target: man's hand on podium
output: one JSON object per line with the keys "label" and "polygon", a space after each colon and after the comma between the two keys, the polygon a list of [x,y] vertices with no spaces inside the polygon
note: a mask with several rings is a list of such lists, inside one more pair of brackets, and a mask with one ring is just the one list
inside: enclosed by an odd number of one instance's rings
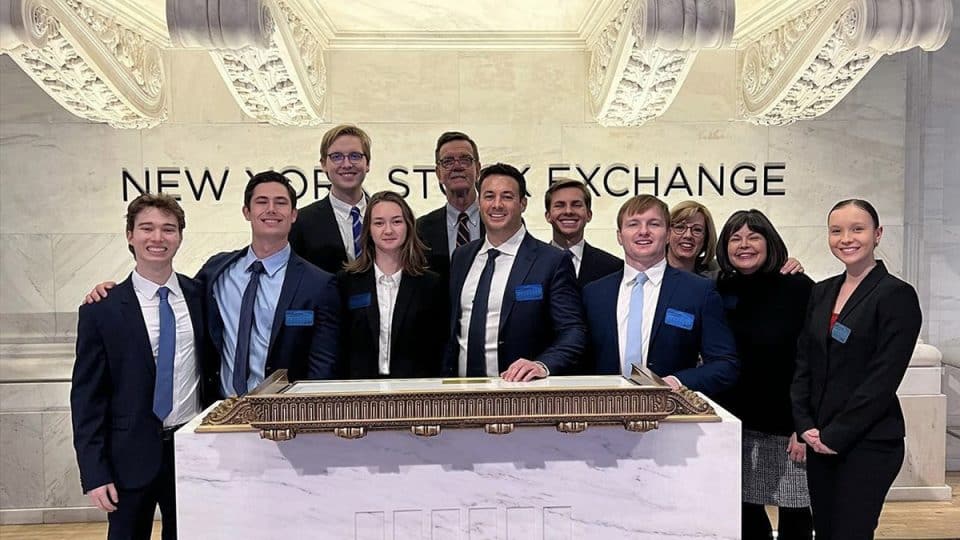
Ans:
{"label": "man's hand on podium", "polygon": [[525,382],[540,378],[544,378],[548,376],[547,368],[541,362],[537,362],[521,358],[511,364],[501,375],[504,380],[510,382]]}
{"label": "man's hand on podium", "polygon": [[83,304],[89,304],[98,302],[107,296],[109,290],[116,286],[116,282],[110,281],[106,281],[95,286],[93,290],[85,296]]}
{"label": "man's hand on podium", "polygon": [[106,512],[112,512],[116,510],[116,505],[119,501],[117,491],[114,483],[109,483],[89,491],[88,495],[93,503],[97,508]]}
{"label": "man's hand on podium", "polygon": [[663,382],[669,385],[673,391],[677,391],[681,388],[682,384],[675,376],[669,375],[662,378]]}

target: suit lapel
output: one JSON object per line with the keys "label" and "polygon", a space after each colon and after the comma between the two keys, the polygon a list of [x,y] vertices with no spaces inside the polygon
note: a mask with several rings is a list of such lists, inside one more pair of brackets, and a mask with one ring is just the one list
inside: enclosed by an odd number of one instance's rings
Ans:
{"label": "suit lapel", "polygon": [[122,324],[126,326],[126,335],[130,337],[140,350],[136,356],[144,360],[150,376],[156,378],[156,366],[152,348],[141,308],[132,283],[132,279],[130,277],[115,288],[119,296],[122,319]]}
{"label": "suit lapel", "polygon": [[360,276],[361,291],[369,292],[371,300],[369,305],[366,309],[366,318],[371,338],[374,342],[374,348],[377,352],[377,356],[373,359],[375,371],[379,369],[378,363],[379,351],[379,333],[380,329],[379,312],[379,302],[375,269],[372,266],[369,270]]}
{"label": "suit lapel", "polygon": [[830,321],[832,317],[832,311],[844,279],[845,273],[831,279],[827,286],[826,295],[817,307],[815,307],[812,314],[813,320],[812,322],[814,335],[819,345],[826,351],[828,348],[831,332],[830,325]]}
{"label": "suit lapel", "polygon": [[619,353],[619,325],[617,319],[617,305],[620,285],[623,279],[624,271],[622,270],[615,274],[616,278],[608,278],[610,285],[605,290],[601,290],[600,296],[603,300],[603,304],[610,308],[601,310],[602,317],[600,323],[600,328],[612,329],[614,337],[613,341],[615,354],[604,355],[599,361],[597,368],[597,373],[621,373]]}
{"label": "suit lapel", "polygon": [[[845,304],[838,317],[838,321],[846,320],[848,316],[857,306],[862,301],[875,289],[887,272],[882,261],[877,261],[877,265],[873,268],[853,292]],[[836,297],[834,296],[834,302]]]}
{"label": "suit lapel", "polygon": [[331,231],[336,234],[336,237],[342,247],[341,253],[344,261],[350,260],[346,255],[347,247],[343,242],[335,212],[333,208],[331,199],[332,195],[328,195],[325,199],[321,199],[321,203],[318,208],[319,212],[321,230],[326,231]]}
{"label": "suit lapel", "polygon": [[449,260],[450,256],[447,233],[446,222],[446,207],[443,207],[441,213],[439,213],[438,218],[432,225],[429,230],[432,237],[430,240],[436,251],[437,257],[442,256]]}
{"label": "suit lapel", "polygon": [[223,331],[224,324],[214,292],[216,283],[219,278],[227,269],[232,264],[247,253],[248,247],[236,251],[223,259],[212,271],[211,277],[206,283],[206,289],[204,293],[206,297],[207,306],[208,326],[213,344],[217,351],[223,351]]}
{"label": "suit lapel", "polygon": [[515,304],[515,296],[514,291],[523,281],[526,277],[536,259],[538,248],[532,236],[527,232],[520,246],[506,284],[500,312],[499,331],[502,332]]}
{"label": "suit lapel", "polygon": [[178,281],[187,304],[194,333],[194,338],[197,343],[201,342],[203,334],[202,319],[202,300],[193,281],[186,277],[178,274]]}
{"label": "suit lapel", "polygon": [[[391,330],[391,351],[396,351],[398,340],[406,331],[405,323],[408,315],[418,295],[423,276],[413,276],[404,274],[401,278],[394,309]],[[391,364],[390,369],[391,373],[411,372],[411,366],[400,366],[397,360],[403,360],[402,356],[391,354]]]}
{"label": "suit lapel", "polygon": [[665,313],[678,284],[677,276],[680,271],[666,265],[659,293],[653,324],[651,331],[650,342],[647,346],[649,352],[650,346],[654,341],[658,332],[662,325],[665,318]]}
{"label": "suit lapel", "polygon": [[304,272],[304,260],[292,252],[288,261],[283,283],[277,305],[272,326],[271,335],[266,357],[269,358],[275,342],[279,333],[285,322],[285,315],[297,291]]}

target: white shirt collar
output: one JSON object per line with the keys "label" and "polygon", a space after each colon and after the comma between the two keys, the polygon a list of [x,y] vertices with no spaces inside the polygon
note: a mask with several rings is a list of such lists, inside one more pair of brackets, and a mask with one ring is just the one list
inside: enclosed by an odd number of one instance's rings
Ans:
{"label": "white shirt collar", "polygon": [[402,268],[398,270],[394,273],[389,275],[384,273],[374,261],[375,279],[379,282],[382,277],[386,276],[393,280],[394,283],[399,283],[402,273]]}
{"label": "white shirt collar", "polygon": [[[644,272],[650,282],[655,286],[659,286],[663,278],[666,266],[666,258],[663,258],[658,262]],[[625,262],[624,265],[624,272],[623,283],[632,285],[640,271],[631,266]]]}
{"label": "white shirt collar", "polygon": [[553,241],[551,241],[551,245],[560,249],[566,249],[570,251],[577,260],[582,260],[583,256],[584,249],[585,243],[585,237],[579,241],[579,242],[568,248],[565,248]]}
{"label": "white shirt collar", "polygon": [[332,206],[335,211],[342,216],[344,215],[349,216],[351,209],[355,206],[359,209],[361,216],[364,214],[367,204],[367,198],[365,192],[359,202],[355,205],[350,204],[337,198],[331,191],[329,198]]}
{"label": "white shirt collar", "polygon": [[175,271],[173,271],[167,281],[162,285],[157,284],[144,277],[135,270],[132,273],[132,282],[135,290],[147,298],[154,298],[157,294],[158,289],[162,286],[166,286],[175,296],[183,297],[178,279]]}
{"label": "white shirt collar", "polygon": [[505,242],[498,246],[493,246],[486,235],[484,238],[484,242],[481,248],[480,252],[486,252],[490,249],[494,248],[503,254],[507,254],[515,257],[526,234],[525,226],[522,224],[518,231]]}

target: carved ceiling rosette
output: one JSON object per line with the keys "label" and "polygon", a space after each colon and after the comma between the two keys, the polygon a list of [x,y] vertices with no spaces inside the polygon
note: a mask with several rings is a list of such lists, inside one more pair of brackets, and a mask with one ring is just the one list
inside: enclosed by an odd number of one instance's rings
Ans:
{"label": "carved ceiling rosette", "polygon": [[222,77],[242,110],[256,120],[282,126],[315,126],[324,120],[324,100],[326,92],[326,71],[320,33],[312,28],[308,21],[287,4],[279,0],[167,0],[167,18],[172,44],[182,48],[201,48],[209,51]]}
{"label": "carved ceiling rosette", "polygon": [[737,57],[737,66],[740,79],[738,105],[740,117],[758,125],[786,125],[799,120],[818,117],[833,108],[867,73],[882,56],[899,52],[918,46],[927,51],[939,49],[947,40],[952,22],[951,0],[822,0],[776,27],[765,29],[740,47]]}
{"label": "carved ceiling rosette", "polygon": [[675,98],[699,50],[722,47],[732,40],[735,18],[734,0],[629,0],[619,5],[610,20],[591,45],[591,61],[588,76],[588,85],[594,117],[603,126],[638,126],[663,114]]}
{"label": "carved ceiling rosette", "polygon": [[94,9],[77,0],[0,0],[0,52],[8,54],[37,84],[66,109],[77,116],[94,122],[105,123],[117,128],[150,128],[165,120],[167,91],[160,48],[137,31],[126,27],[113,18]]}

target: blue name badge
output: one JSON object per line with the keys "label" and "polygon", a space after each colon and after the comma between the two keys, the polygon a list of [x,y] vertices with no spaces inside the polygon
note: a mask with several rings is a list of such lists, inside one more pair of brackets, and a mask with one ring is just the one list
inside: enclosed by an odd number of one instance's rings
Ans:
{"label": "blue name badge", "polygon": [[285,313],[285,326],[313,326],[314,322],[314,312],[311,310],[287,310]]}
{"label": "blue name badge", "polygon": [[851,329],[842,324],[838,322],[833,325],[831,332],[831,337],[838,342],[844,344],[846,343],[851,333]]}
{"label": "blue name badge", "polygon": [[687,330],[691,330],[694,324],[695,318],[693,314],[670,308],[668,308],[665,317],[665,323],[668,325]]}
{"label": "blue name badge", "polygon": [[543,296],[542,284],[527,284],[518,286],[515,290],[515,301],[520,302],[542,300]]}
{"label": "blue name badge", "polygon": [[363,293],[350,296],[348,302],[350,310],[357,309],[367,307],[371,305],[371,293]]}

